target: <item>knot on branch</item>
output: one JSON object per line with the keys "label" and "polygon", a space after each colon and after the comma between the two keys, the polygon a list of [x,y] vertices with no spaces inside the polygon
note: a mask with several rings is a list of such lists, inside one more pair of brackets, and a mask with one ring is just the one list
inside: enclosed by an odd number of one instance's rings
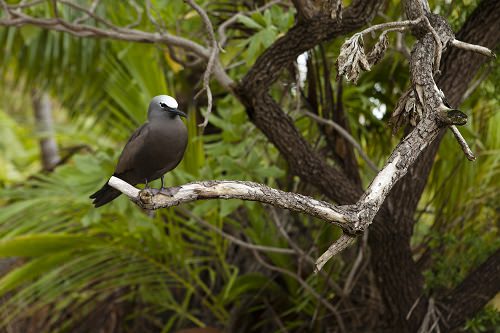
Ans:
{"label": "knot on branch", "polygon": [[153,193],[152,189],[144,189],[139,192],[138,200],[140,205],[144,208],[148,208],[153,205],[153,198],[155,194]]}
{"label": "knot on branch", "polygon": [[453,109],[449,110],[444,110],[440,111],[437,115],[440,122],[445,125],[456,125],[461,126],[466,124],[468,119],[468,117],[466,114],[459,110]]}

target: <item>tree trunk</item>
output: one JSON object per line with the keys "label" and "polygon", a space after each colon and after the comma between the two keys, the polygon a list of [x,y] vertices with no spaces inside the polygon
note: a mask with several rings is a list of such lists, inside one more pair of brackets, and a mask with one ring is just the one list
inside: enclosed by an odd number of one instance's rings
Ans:
{"label": "tree trunk", "polygon": [[57,143],[54,137],[52,109],[52,104],[49,98],[48,94],[38,91],[32,90],[32,98],[33,108],[36,124],[36,133],[39,140],[41,158],[43,170],[48,171],[53,170],[60,160]]}

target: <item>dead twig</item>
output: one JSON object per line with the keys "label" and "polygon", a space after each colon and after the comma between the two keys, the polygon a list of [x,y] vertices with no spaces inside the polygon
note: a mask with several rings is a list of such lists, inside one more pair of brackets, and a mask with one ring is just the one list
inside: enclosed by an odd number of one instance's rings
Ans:
{"label": "dead twig", "polygon": [[345,139],[357,150],[362,159],[366,162],[370,169],[376,173],[379,171],[377,167],[366,154],[363,150],[359,143],[346,131],[343,127],[331,120],[323,118],[311,112],[306,110],[302,110],[302,112],[309,117],[320,123],[330,126],[334,129]]}
{"label": "dead twig", "polygon": [[346,332],[345,325],[338,311],[330,302],[325,299],[319,294],[304,280],[296,274],[283,268],[272,265],[268,263],[261,257],[257,251],[252,250],[254,256],[261,265],[271,270],[291,277],[297,281],[304,289],[314,297],[333,314],[337,321],[339,328],[341,332]]}
{"label": "dead twig", "polygon": [[463,151],[468,160],[473,161],[477,158],[475,156],[469,147],[466,141],[461,134],[458,129],[455,125],[451,125],[450,128],[456,139]]}
{"label": "dead twig", "polygon": [[[207,97],[207,108],[204,121],[199,126],[205,128],[208,124],[209,117],[212,111],[213,103],[213,96],[209,84],[211,76],[214,70],[214,66],[218,55],[219,49],[212,24],[205,10],[198,5],[194,0],[185,0],[200,16],[205,26],[209,38],[210,50],[210,54],[208,60],[206,69],[204,73],[203,80],[203,87],[202,91],[206,91]],[[198,93],[196,96],[200,95]]]}

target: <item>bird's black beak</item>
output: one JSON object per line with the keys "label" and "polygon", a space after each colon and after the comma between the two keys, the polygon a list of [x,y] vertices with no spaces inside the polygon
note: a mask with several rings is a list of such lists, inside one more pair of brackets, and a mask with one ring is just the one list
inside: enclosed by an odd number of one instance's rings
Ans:
{"label": "bird's black beak", "polygon": [[187,114],[182,111],[181,111],[177,109],[170,110],[171,113],[178,115],[182,117],[183,117],[187,118]]}

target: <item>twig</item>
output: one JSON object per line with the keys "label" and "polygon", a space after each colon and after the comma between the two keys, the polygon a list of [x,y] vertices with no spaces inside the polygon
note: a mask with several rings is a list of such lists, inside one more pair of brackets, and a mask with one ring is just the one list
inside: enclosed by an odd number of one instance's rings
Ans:
{"label": "twig", "polygon": [[[296,242],[294,242],[285,229],[275,208],[274,207],[270,207],[271,216],[274,223],[283,237],[285,238],[290,246],[301,258],[305,258],[307,262],[314,266],[315,262],[314,260],[308,253],[304,252]],[[334,280],[329,278],[323,271],[318,272],[324,277],[328,284],[333,290],[337,295],[344,296],[343,290]]]}
{"label": "twig", "polygon": [[[46,0],[35,0],[29,3],[22,3],[9,5],[9,8],[14,9],[21,9],[30,7],[46,2]],[[4,2],[4,0],[0,0],[2,2]]]}
{"label": "twig", "polygon": [[211,75],[214,70],[215,61],[218,55],[219,49],[212,24],[207,14],[204,9],[199,6],[194,0],[185,0],[200,16],[206,28],[209,39],[209,43],[211,44],[210,53],[208,60],[207,67],[204,73],[203,80],[203,88],[202,90],[206,91],[207,97],[207,108],[204,121],[199,126],[204,128],[208,125],[208,121],[212,110],[213,98],[209,83]]}
{"label": "twig", "polygon": [[[19,27],[32,25],[49,30],[64,32],[80,37],[86,37],[105,38],[143,43],[158,43],[178,47],[191,52],[201,58],[208,61],[211,65],[214,76],[223,87],[231,91],[234,82],[223,69],[221,65],[213,55],[213,51],[189,39],[167,33],[150,32],[113,25],[109,22],[95,13],[68,0],[58,0],[58,1],[81,11],[107,27],[107,29],[85,24],[78,24],[61,19],[47,18],[39,18],[28,15],[19,11],[15,11],[15,17],[4,18],[0,19],[0,26],[10,26]],[[35,5],[42,2],[35,1],[31,3],[23,5],[22,9]],[[8,10],[13,9],[21,8],[21,5],[6,5]]]}
{"label": "twig", "polygon": [[476,159],[476,158],[471,150],[468,145],[466,141],[461,134],[458,129],[455,125],[453,125],[449,127],[452,131],[456,139],[460,145],[462,149],[468,160],[473,161]]}
{"label": "twig", "polygon": [[407,319],[408,321],[411,316],[413,312],[419,303],[420,301],[422,296],[421,296],[417,298],[411,307],[406,316],[406,321]]}
{"label": "twig", "polygon": [[295,251],[291,249],[266,246],[262,245],[252,244],[241,240],[229,234],[228,234],[216,227],[202,219],[187,209],[181,207],[177,208],[184,214],[196,220],[200,224],[209,229],[220,235],[234,243],[242,247],[254,250],[261,251],[277,253],[286,254],[295,254]]}
{"label": "twig", "polygon": [[437,32],[431,24],[427,16],[422,16],[424,20],[425,24],[428,29],[432,34],[435,41],[436,47],[435,51],[434,70],[434,74],[439,74],[440,72],[440,63],[442,55],[442,51],[443,47],[441,40]]}
{"label": "twig", "polygon": [[326,263],[328,261],[334,256],[342,251],[349,246],[354,243],[356,237],[351,236],[346,234],[342,234],[340,238],[329,247],[316,261],[316,265],[315,272],[319,272]]}
{"label": "twig", "polygon": [[98,5],[100,0],[94,0],[91,5],[89,11],[89,13],[86,13],[79,18],[74,21],[75,24],[79,24],[83,22],[88,18],[95,13],[95,11]]}
{"label": "twig", "polygon": [[454,39],[450,42],[453,47],[475,52],[490,57],[496,58],[496,57],[495,53],[491,50],[485,47],[479,45],[471,44]]}
{"label": "twig", "polygon": [[398,33],[396,39],[396,44],[395,49],[401,53],[402,53],[404,57],[408,60],[410,60],[411,57],[409,48],[408,48],[404,42],[403,35],[404,37],[403,33]]}
{"label": "twig", "polygon": [[487,69],[483,71],[479,78],[472,83],[463,95],[461,99],[461,102],[467,100],[470,96],[478,87],[489,75],[491,72],[493,68],[494,67],[490,65]]}
{"label": "twig", "polygon": [[162,32],[166,30],[165,29],[164,25],[161,25],[154,17],[152,11],[152,4],[150,0],[146,0],[145,2],[146,14],[150,22],[156,27],[158,31]]}
{"label": "twig", "polygon": [[196,56],[195,60],[188,62],[178,57],[174,47],[167,45],[167,47],[170,57],[176,62],[180,64],[184,67],[193,67],[198,66],[201,62],[202,64],[202,59],[197,57]]}
{"label": "twig", "polygon": [[[440,333],[440,328],[438,324],[441,318],[441,313],[437,308],[433,297],[429,297],[428,306],[426,314],[417,332],[420,333],[429,333],[433,332]],[[432,320],[432,325],[431,323]]]}
{"label": "twig", "polygon": [[315,120],[320,123],[322,123],[332,127],[343,137],[357,150],[360,155],[370,168],[372,170],[377,173],[379,171],[377,167],[370,159],[363,150],[359,144],[343,127],[331,120],[323,118],[311,112],[306,110],[302,110],[302,113]]}
{"label": "twig", "polygon": [[137,14],[137,17],[135,21],[124,27],[126,28],[133,28],[137,26],[141,23],[142,17],[142,8],[137,4],[135,0],[131,0],[130,3],[130,4],[135,10]]}
{"label": "twig", "polygon": [[418,24],[425,18],[422,16],[414,20],[410,20],[394,22],[388,22],[375,25],[372,26],[356,34],[361,34],[365,35],[377,30],[391,28],[389,29],[396,28],[407,28]]}
{"label": "twig", "polygon": [[[114,25],[110,22],[103,18],[95,14],[95,8],[93,12],[92,7],[90,10],[75,3],[71,1],[65,0],[59,0],[59,2],[72,8],[82,12],[86,14],[88,18],[89,17],[90,17],[94,19],[98,22],[103,24],[109,28],[115,31],[119,32],[120,28]],[[74,21],[75,25],[82,17]],[[63,24],[63,22],[61,19],[61,24]],[[95,4],[97,5],[97,1]]]}
{"label": "twig", "polygon": [[391,31],[403,29],[420,24],[423,20],[428,30],[432,33],[436,43],[435,57],[434,68],[434,72],[436,75],[439,71],[439,67],[441,59],[442,51],[443,47],[439,36],[435,29],[433,28],[428,18],[423,14],[417,18],[413,20],[409,20],[397,22],[389,22],[375,25],[368,28],[356,34],[360,34],[365,35],[374,31],[382,29],[387,29],[387,31]]}
{"label": "twig", "polygon": [[270,311],[272,315],[274,321],[275,321],[279,328],[279,332],[285,333],[289,333],[289,331],[283,323],[279,316],[276,312],[273,307],[270,303],[267,298],[264,298],[264,302],[267,307]]}
{"label": "twig", "polygon": [[305,281],[301,277],[294,273],[285,269],[269,264],[261,257],[257,251],[253,250],[252,251],[255,257],[259,263],[270,270],[278,272],[282,274],[287,275],[291,277],[297,281],[304,289],[312,295],[332,313],[336,319],[339,326],[340,332],[346,332],[344,323],[337,309],[329,302],[325,299],[319,294]]}
{"label": "twig", "polygon": [[11,13],[9,9],[9,7],[4,0],[0,0],[0,4],[5,13],[7,18],[10,18],[12,14]]}
{"label": "twig", "polygon": [[366,230],[363,235],[362,238],[361,245],[359,249],[358,254],[346,279],[346,281],[344,285],[343,292],[344,295],[348,295],[351,291],[354,285],[354,282],[353,282],[359,267],[361,264],[363,260],[364,254],[366,250],[368,238],[368,230]]}

